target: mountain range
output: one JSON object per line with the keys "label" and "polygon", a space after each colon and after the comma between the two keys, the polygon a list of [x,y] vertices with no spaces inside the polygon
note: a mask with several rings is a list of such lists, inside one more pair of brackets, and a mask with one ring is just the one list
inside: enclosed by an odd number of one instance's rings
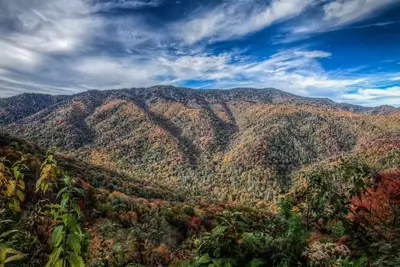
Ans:
{"label": "mountain range", "polygon": [[389,106],[367,107],[333,102],[328,99],[302,97],[272,88],[262,89],[240,88],[225,90],[199,90],[169,86],[155,86],[148,88],[137,88],[101,91],[94,90],[74,95],[56,96],[36,94],[26,94],[0,99],[0,132],[11,134],[37,143],[45,148],[56,146],[61,155],[99,166],[132,178],[161,184],[168,188],[195,195],[204,195],[230,201],[243,201],[251,199],[275,200],[277,193],[284,192],[293,184],[298,174],[318,164],[334,163],[343,157],[362,157],[372,162],[378,162],[384,167],[390,164],[390,156],[400,150],[400,109]]}

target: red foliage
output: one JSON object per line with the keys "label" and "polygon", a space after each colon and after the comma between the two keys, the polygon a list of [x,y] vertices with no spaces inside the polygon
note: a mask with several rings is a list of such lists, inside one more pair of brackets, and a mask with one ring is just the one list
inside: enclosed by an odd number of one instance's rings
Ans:
{"label": "red foliage", "polygon": [[108,218],[115,219],[119,217],[117,216],[119,216],[117,212],[111,211],[109,212],[107,212],[106,217]]}
{"label": "red foliage", "polygon": [[188,228],[193,229],[199,229],[201,225],[202,221],[201,218],[195,216],[193,217],[192,217],[188,223]]}
{"label": "red foliage", "polygon": [[78,200],[78,204],[81,210],[84,210],[85,208],[85,202],[82,200]]}
{"label": "red foliage", "polygon": [[369,189],[359,197],[353,197],[351,208],[356,214],[350,213],[349,217],[353,219],[363,219],[373,223],[381,223],[392,219],[394,205],[400,205],[400,200],[398,197],[400,194],[400,170],[380,174],[378,183]]}
{"label": "red foliage", "polygon": [[192,217],[191,220],[194,224],[199,225],[200,225],[202,221],[201,218],[197,217]]}
{"label": "red foliage", "polygon": [[185,162],[185,157],[181,156],[179,156],[178,158],[177,156],[176,162],[179,164],[181,164]]}
{"label": "red foliage", "polygon": [[57,117],[55,120],[56,123],[59,124],[63,123],[65,120],[65,119],[61,117]]}
{"label": "red foliage", "polygon": [[337,243],[339,246],[347,243],[351,238],[349,235],[345,235],[343,236],[339,239]]}
{"label": "red foliage", "polygon": [[91,188],[91,185],[82,179],[78,178],[77,180],[77,184],[81,186],[83,189],[87,190]]}

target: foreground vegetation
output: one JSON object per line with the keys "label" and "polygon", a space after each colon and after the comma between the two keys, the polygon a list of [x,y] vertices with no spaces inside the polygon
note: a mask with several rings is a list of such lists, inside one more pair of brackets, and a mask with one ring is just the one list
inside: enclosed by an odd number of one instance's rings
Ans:
{"label": "foreground vegetation", "polygon": [[[395,150],[377,164],[367,158],[346,157],[327,164],[317,165],[296,174],[293,188],[284,195],[279,196],[276,203],[265,201],[241,202],[221,202],[210,199],[181,196],[177,198],[155,185],[145,185],[135,180],[111,175],[107,184],[96,181],[110,174],[101,169],[91,172],[91,166],[82,169],[78,162],[68,161],[50,151],[45,155],[35,145],[2,135],[0,146],[0,266],[153,266],[400,266],[400,152]],[[385,166],[386,170],[377,170],[376,165]]]}

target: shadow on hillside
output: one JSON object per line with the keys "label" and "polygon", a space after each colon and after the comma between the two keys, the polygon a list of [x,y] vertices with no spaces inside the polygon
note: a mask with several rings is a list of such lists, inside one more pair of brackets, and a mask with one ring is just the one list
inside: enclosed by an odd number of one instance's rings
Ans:
{"label": "shadow on hillside", "polygon": [[146,113],[150,121],[151,121],[166,131],[172,136],[178,140],[178,144],[180,151],[184,154],[192,168],[196,167],[197,160],[200,154],[199,149],[195,146],[191,140],[186,137],[182,136],[182,130],[161,114],[158,114],[149,110],[146,103],[141,100],[134,99],[135,104]]}

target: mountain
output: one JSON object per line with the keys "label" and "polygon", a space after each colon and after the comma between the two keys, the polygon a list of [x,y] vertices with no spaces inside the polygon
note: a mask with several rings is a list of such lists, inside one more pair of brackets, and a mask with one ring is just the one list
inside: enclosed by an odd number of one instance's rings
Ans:
{"label": "mountain", "polygon": [[39,94],[30,94],[27,93],[8,98],[0,98],[0,124],[9,123],[17,121],[35,113],[43,109],[47,108],[60,102],[64,100],[68,99],[68,96],[55,96]]}
{"label": "mountain", "polygon": [[[324,99],[303,98],[273,89],[240,89],[207,91],[168,87],[101,91],[91,91],[71,96],[47,96],[26,94],[1,100],[2,122],[0,126],[0,259],[0,265],[8,267],[53,266],[140,266],[235,266],[400,266],[400,236],[399,203],[400,185],[400,116],[393,107],[368,108],[337,103]],[[59,148],[57,154],[50,148],[53,144]]]}
{"label": "mountain", "polygon": [[304,104],[312,106],[317,106],[340,109],[353,112],[380,115],[400,114],[400,109],[390,106],[366,107],[342,103],[337,103],[329,99],[319,98],[312,98],[302,97],[272,88],[262,89],[239,88],[228,90],[199,90],[169,86],[155,86],[148,88],[139,88],[99,91],[93,90],[71,96],[58,96],[39,94],[30,94],[26,93],[8,98],[0,98],[0,124],[12,123],[22,119],[39,111],[64,101],[70,101],[75,97],[89,98],[94,97],[99,101],[115,98],[135,98],[147,101],[152,101],[158,98],[175,101],[186,104],[195,103],[199,104],[212,103],[217,103],[231,101],[245,101],[261,103],[271,103]]}
{"label": "mountain", "polygon": [[371,161],[384,160],[400,148],[400,114],[398,109],[386,106],[372,108],[336,103],[330,100],[301,97],[275,89],[258,89],[240,88],[228,90],[198,90],[168,86],[102,91],[90,91],[71,96],[54,96],[27,94],[0,100],[1,121],[0,130],[36,142],[46,148],[56,146],[62,155],[76,158],[84,162],[103,167],[133,178],[160,183],[169,188],[220,199],[242,201],[250,199],[261,199],[274,200],[277,193],[288,189],[297,173],[303,169],[321,162],[333,161],[344,155],[369,157]]}

